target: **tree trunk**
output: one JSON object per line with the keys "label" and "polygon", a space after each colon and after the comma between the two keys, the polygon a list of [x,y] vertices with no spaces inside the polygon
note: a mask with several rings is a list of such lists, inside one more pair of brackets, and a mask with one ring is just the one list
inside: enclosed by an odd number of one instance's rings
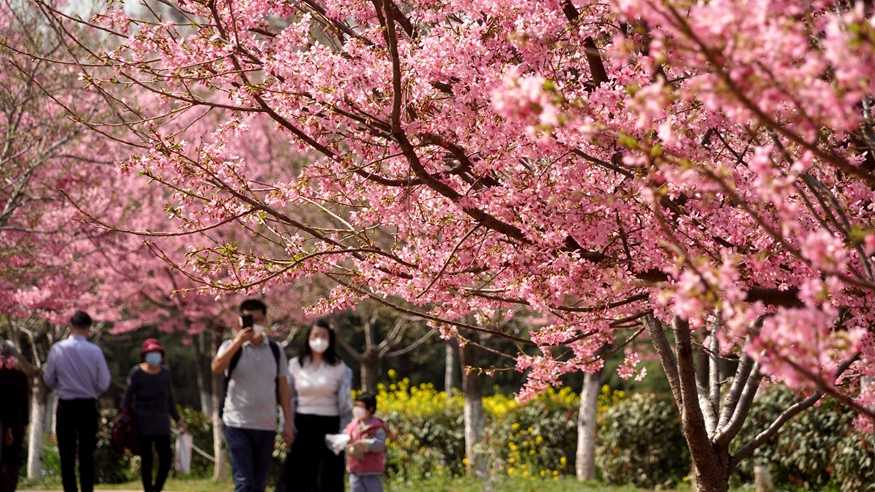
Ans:
{"label": "tree trunk", "polygon": [[55,427],[55,422],[57,407],[59,400],[56,392],[49,392],[47,396],[46,415],[46,431],[51,434],[54,433]]}
{"label": "tree trunk", "polygon": [[28,443],[27,474],[27,478],[31,480],[37,480],[42,478],[42,464],[41,459],[44,441],[47,407],[47,389],[42,380],[41,375],[38,373],[33,379],[31,399],[30,425]]}
{"label": "tree trunk", "polygon": [[213,450],[214,461],[213,480],[218,481],[222,480],[227,477],[226,466],[226,456],[223,447],[223,424],[219,412],[223,402],[221,400],[224,395],[223,387],[224,381],[222,375],[214,375],[211,379],[213,392],[211,406],[212,406]]}
{"label": "tree trunk", "polygon": [[[212,394],[211,399],[214,467],[213,474],[213,481],[219,481],[224,480],[228,475],[226,468],[227,464],[226,454],[224,450],[223,424],[220,415],[220,410],[223,404],[224,392],[224,378],[222,374],[217,375],[213,374],[210,379],[211,383]],[[212,331],[212,346],[217,350],[221,343],[221,331]]]}
{"label": "tree trunk", "polygon": [[718,446],[712,443],[706,429],[705,420],[700,405],[699,392],[695,372],[694,355],[689,325],[685,320],[676,317],[673,323],[676,347],[673,351],[661,323],[653,318],[644,318],[671,389],[672,398],[681,418],[682,431],[690,452],[692,464],[695,488],[699,492],[727,492],[729,488],[729,454],[728,445]]}
{"label": "tree trunk", "polygon": [[465,364],[470,358],[467,353],[470,349],[460,349],[461,361],[463,365],[462,380],[464,399],[465,451],[468,471],[478,477],[485,477],[487,464],[485,457],[480,445],[483,436],[485,424],[485,417],[482,400],[482,388],[479,374],[473,371],[464,369]]}
{"label": "tree trunk", "polygon": [[444,391],[449,392],[455,387],[455,368],[456,364],[455,345],[454,341],[447,341],[445,344],[445,363],[444,386]]}
{"label": "tree trunk", "polygon": [[209,359],[204,355],[205,338],[204,333],[200,333],[193,342],[196,368],[196,382],[198,389],[200,405],[200,411],[206,415],[212,415],[213,412],[211,372],[209,368]]}
{"label": "tree trunk", "polygon": [[585,375],[580,401],[577,429],[576,475],[578,480],[582,481],[595,479],[595,469],[596,423],[598,398],[601,382],[601,370],[595,373]]}
{"label": "tree trunk", "polygon": [[378,368],[379,364],[379,358],[376,350],[369,348],[362,355],[360,366],[361,387],[367,392],[372,394],[376,394]]}
{"label": "tree trunk", "polygon": [[754,476],[755,492],[773,492],[775,489],[773,484],[768,466],[763,464],[758,464],[754,466]]}

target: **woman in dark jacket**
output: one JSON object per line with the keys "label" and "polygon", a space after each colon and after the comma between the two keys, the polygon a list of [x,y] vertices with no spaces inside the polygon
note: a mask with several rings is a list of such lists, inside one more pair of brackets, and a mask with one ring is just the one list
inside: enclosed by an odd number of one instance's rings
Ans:
{"label": "woman in dark jacket", "polygon": [[17,360],[10,346],[4,341],[0,339],[0,385],[3,402],[0,406],[0,492],[12,492],[16,489],[20,467],[23,461],[23,447],[25,430],[28,423],[30,384],[28,376],[18,367]]}
{"label": "woman in dark jacket", "polygon": [[[151,338],[144,341],[141,352],[142,362],[131,370],[122,408],[130,412],[134,420],[139,440],[139,447],[141,458],[141,478],[145,492],[161,492],[170,470],[171,462],[171,417],[182,430],[182,426],[173,398],[170,371],[163,365],[164,351],[158,340]],[[158,468],[154,483],[152,479],[153,449],[158,454]]]}

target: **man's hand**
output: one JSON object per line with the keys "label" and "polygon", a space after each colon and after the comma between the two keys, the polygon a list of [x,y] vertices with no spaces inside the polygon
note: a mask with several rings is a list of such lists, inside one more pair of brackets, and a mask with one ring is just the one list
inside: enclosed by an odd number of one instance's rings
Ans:
{"label": "man's hand", "polygon": [[295,435],[291,422],[285,422],[283,428],[282,436],[285,443],[288,447],[291,447],[294,441]]}
{"label": "man's hand", "polygon": [[255,336],[253,328],[249,327],[239,331],[235,337],[233,343],[240,347],[245,343],[252,340]]}

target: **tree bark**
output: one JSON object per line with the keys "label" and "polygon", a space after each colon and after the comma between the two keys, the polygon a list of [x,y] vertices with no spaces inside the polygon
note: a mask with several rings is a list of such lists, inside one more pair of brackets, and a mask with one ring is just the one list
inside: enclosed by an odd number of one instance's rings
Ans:
{"label": "tree bark", "polygon": [[455,370],[456,360],[455,345],[453,341],[445,341],[445,362],[444,385],[444,391],[449,392],[455,387]]}
{"label": "tree bark", "polygon": [[[226,469],[227,465],[226,455],[224,449],[223,424],[220,415],[220,409],[222,408],[224,395],[224,379],[223,375],[212,375],[210,379],[211,383],[212,393],[211,401],[212,413],[213,454],[214,458],[213,481],[219,481],[224,480],[228,474]],[[221,332],[213,332],[212,339],[212,344],[217,350],[221,342]]]}
{"label": "tree bark", "polygon": [[690,451],[696,490],[700,492],[727,492],[729,488],[730,458],[727,446],[719,446],[714,444],[709,437],[700,405],[699,390],[695,373],[694,355],[689,325],[684,319],[676,318],[674,322],[676,345],[674,351],[670,346],[661,322],[648,316],[644,321],[648,328],[671,388],[673,400],[681,416],[682,431]]}
{"label": "tree bark", "polygon": [[372,348],[368,348],[362,355],[360,363],[360,368],[361,386],[364,390],[364,391],[372,394],[376,394],[378,368],[380,360],[378,352]]}
{"label": "tree bark", "polygon": [[213,405],[211,373],[209,369],[209,360],[205,353],[206,338],[204,333],[199,333],[193,342],[196,368],[196,383],[198,388],[200,407],[200,411],[206,415],[212,416],[213,410]]}
{"label": "tree bark", "polygon": [[597,372],[585,375],[580,400],[577,429],[576,475],[578,480],[582,481],[595,479],[595,451],[597,430],[596,425],[598,397],[601,384],[602,370]]}
{"label": "tree bark", "polygon": [[775,489],[773,484],[768,466],[763,464],[758,464],[754,466],[754,483],[756,492],[773,492]]}
{"label": "tree bark", "polygon": [[468,473],[472,474],[477,477],[486,477],[486,460],[480,445],[483,436],[485,424],[485,417],[482,400],[482,388],[479,374],[472,370],[465,370],[466,362],[471,359],[468,348],[459,349],[463,368],[462,373],[462,381],[464,401],[465,449]]}
{"label": "tree bark", "polygon": [[37,480],[42,478],[42,464],[41,459],[46,429],[47,397],[48,389],[43,382],[39,373],[33,377],[32,385],[30,421],[28,444],[27,471],[27,478],[31,480]]}

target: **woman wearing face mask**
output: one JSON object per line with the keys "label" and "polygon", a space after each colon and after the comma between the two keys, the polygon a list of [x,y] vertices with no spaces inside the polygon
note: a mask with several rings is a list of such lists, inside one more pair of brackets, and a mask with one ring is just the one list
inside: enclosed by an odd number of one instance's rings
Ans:
{"label": "woman wearing face mask", "polygon": [[340,360],[336,352],[336,335],[326,320],[319,320],[309,329],[299,356],[289,360],[289,378],[295,413],[296,438],[288,455],[284,467],[284,483],[288,492],[340,492],[344,490],[344,456],[334,454],[325,444],[325,434],[338,434],[352,419],[352,403],[351,394],[352,370]]}
{"label": "woman wearing face mask", "polygon": [[[151,337],[143,342],[141,353],[141,363],[134,366],[130,373],[122,407],[132,414],[136,427],[141,458],[141,476],[144,492],[161,492],[170,470],[171,462],[171,418],[176,422],[180,431],[184,431],[173,397],[170,372],[162,363],[164,358],[164,350],[159,341]],[[158,457],[157,474],[153,480],[153,449]]]}

